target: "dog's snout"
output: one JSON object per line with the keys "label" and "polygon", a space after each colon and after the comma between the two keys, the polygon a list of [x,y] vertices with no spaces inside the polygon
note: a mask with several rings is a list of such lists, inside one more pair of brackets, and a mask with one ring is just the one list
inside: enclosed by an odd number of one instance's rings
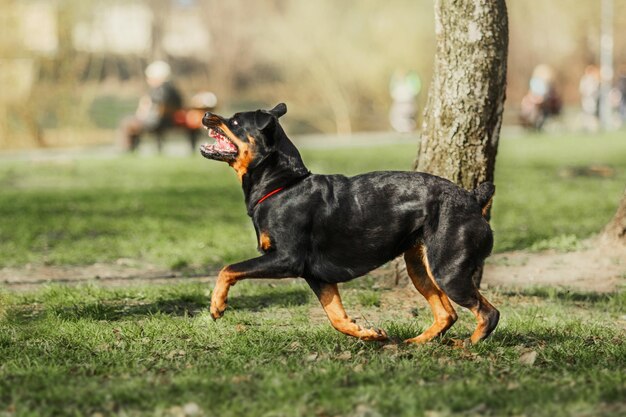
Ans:
{"label": "dog's snout", "polygon": [[202,123],[206,126],[208,125],[209,121],[214,115],[210,112],[207,111],[204,115],[202,119]]}
{"label": "dog's snout", "polygon": [[223,121],[223,119],[219,116],[210,112],[206,112],[203,117],[202,120],[202,124],[207,127],[212,127],[219,126]]}

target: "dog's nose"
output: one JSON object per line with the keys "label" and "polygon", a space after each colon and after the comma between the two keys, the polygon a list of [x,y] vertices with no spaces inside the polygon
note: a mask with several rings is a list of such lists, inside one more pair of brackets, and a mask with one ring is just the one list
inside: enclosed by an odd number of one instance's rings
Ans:
{"label": "dog's nose", "polygon": [[202,122],[205,126],[208,126],[209,120],[213,115],[212,113],[208,112],[206,112],[203,117]]}

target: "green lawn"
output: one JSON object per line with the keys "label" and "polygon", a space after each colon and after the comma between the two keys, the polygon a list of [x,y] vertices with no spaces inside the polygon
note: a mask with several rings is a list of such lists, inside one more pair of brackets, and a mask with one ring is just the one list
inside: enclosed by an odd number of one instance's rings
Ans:
{"label": "green lawn", "polygon": [[[413,288],[390,288],[370,275],[341,286],[346,308],[363,325],[386,328],[392,343],[367,343],[340,334],[330,327],[317,301],[303,282],[242,282],[232,289],[224,319],[214,323],[207,312],[211,286],[192,281],[176,285],[137,285],[120,288],[51,285],[26,293],[0,288],[0,416],[182,416],[185,405],[189,416],[426,416],[626,416],[626,321],[626,291],[613,294],[574,293],[552,288],[538,288],[519,293],[491,287],[484,294],[503,313],[500,325],[486,342],[476,346],[456,345],[446,338],[423,346],[405,346],[396,342],[424,331],[432,319],[425,303]],[[253,228],[246,217],[239,185],[229,167],[198,158],[126,158],[52,162],[3,162],[0,166],[0,266],[22,266],[26,264],[87,264],[131,257],[167,267],[212,268],[256,254]],[[626,140],[616,135],[591,138],[535,136],[501,141],[497,172],[497,196],[493,214],[497,250],[554,247],[567,250],[600,229],[612,216],[626,181]],[[354,173],[377,169],[404,169],[412,164],[414,145],[306,151],[304,157],[312,171]],[[613,178],[559,175],[565,168],[605,163],[616,171]],[[460,319],[446,337],[467,339],[475,323],[470,313],[457,307]]]}
{"label": "green lawn", "polygon": [[[626,350],[623,312],[626,307],[626,294],[600,295],[538,290],[515,294],[492,290],[485,293],[502,311],[502,322],[490,339],[477,346],[457,347],[439,340],[424,346],[363,342],[339,334],[327,323],[316,300],[304,283],[296,282],[283,285],[243,282],[232,290],[230,307],[222,320],[214,323],[207,312],[209,291],[206,285],[146,286],[115,289],[52,286],[33,293],[0,293],[0,415],[13,416],[110,415],[129,416],[178,416],[181,406],[194,402],[205,416],[445,416],[449,415],[612,416],[626,414]],[[399,294],[410,291],[417,307],[420,297],[414,289],[376,291],[381,300],[372,301],[369,278],[344,286],[347,308],[364,323],[385,327],[395,341],[415,335],[431,323],[430,313],[420,308],[414,318],[409,307],[400,307],[395,301]],[[468,338],[475,323],[470,314],[459,309],[460,319],[447,336],[454,338]]]}
{"label": "green lawn", "polygon": [[[140,259],[164,267],[216,268],[225,263],[255,255],[256,243],[252,226],[246,215],[240,186],[232,170],[224,164],[208,161],[198,156],[191,158],[139,158],[130,156],[114,159],[90,159],[49,162],[22,162],[2,161],[0,168],[0,267],[30,264],[85,264],[114,261],[120,258]],[[536,136],[501,140],[496,173],[497,192],[493,214],[496,251],[515,249],[555,247],[565,249],[576,246],[577,240],[597,232],[612,217],[626,181],[626,137],[618,133],[600,137]],[[303,151],[305,160],[313,172],[354,174],[371,170],[405,169],[411,165],[415,151],[415,145]],[[560,176],[564,168],[605,163],[616,170],[613,178]]]}

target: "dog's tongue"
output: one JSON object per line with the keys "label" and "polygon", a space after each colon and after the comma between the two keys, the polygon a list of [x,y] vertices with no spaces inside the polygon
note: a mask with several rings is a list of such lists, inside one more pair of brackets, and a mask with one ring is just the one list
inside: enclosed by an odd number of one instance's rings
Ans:
{"label": "dog's tongue", "polygon": [[231,142],[222,134],[210,128],[209,132],[209,137],[216,139],[214,143],[210,145],[205,145],[205,149],[209,149],[214,151],[223,152],[237,152],[236,146]]}
{"label": "dog's tongue", "polygon": [[236,152],[237,148],[229,141],[227,139],[217,138],[215,143],[213,145],[214,149],[221,151],[228,152]]}

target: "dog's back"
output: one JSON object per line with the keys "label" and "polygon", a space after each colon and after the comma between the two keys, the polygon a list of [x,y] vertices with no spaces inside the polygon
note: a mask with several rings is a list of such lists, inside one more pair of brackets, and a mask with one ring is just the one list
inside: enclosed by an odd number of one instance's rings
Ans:
{"label": "dog's back", "polygon": [[[310,276],[341,282],[360,276],[398,256],[436,232],[440,224],[457,227],[477,220],[483,222],[479,201],[474,194],[461,189],[445,179],[428,174],[415,172],[383,171],[348,177],[340,175],[313,175],[302,184],[302,193],[296,193],[294,198],[307,200],[306,210],[310,210],[311,232],[308,259],[305,270]],[[439,217],[443,209],[447,218],[442,222]]]}

